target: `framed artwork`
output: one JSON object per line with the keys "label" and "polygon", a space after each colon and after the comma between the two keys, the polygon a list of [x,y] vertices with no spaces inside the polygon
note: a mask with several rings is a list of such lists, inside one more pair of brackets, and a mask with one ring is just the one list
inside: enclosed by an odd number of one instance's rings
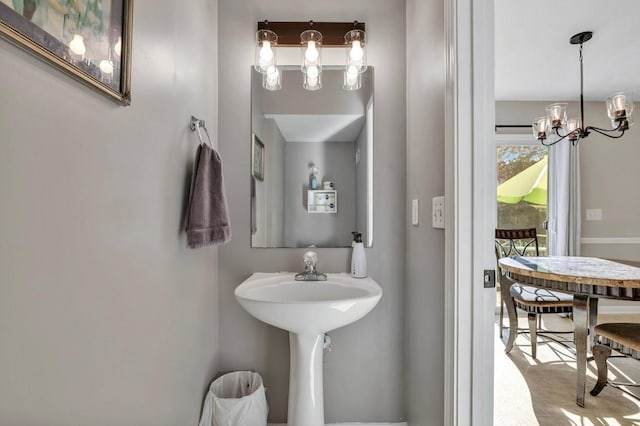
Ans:
{"label": "framed artwork", "polygon": [[252,173],[255,178],[261,181],[264,179],[264,145],[254,133],[253,137],[252,152]]}
{"label": "framed artwork", "polygon": [[21,48],[33,54],[89,86],[108,96],[123,105],[130,105],[131,43],[133,0],[0,0],[0,35]]}

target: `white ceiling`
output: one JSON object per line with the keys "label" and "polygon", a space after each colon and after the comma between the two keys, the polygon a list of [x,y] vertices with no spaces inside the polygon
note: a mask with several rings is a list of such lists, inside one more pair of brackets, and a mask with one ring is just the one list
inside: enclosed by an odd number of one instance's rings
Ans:
{"label": "white ceiling", "polygon": [[549,100],[565,101],[578,100],[580,91],[579,74],[579,45],[570,45],[569,40],[572,35],[584,31],[593,31],[593,38],[583,47],[584,67],[584,90],[585,100],[603,100],[608,96],[619,91],[632,92],[637,100],[640,93],[640,0],[495,0],[496,30],[495,39],[495,91],[497,100]]}
{"label": "white ceiling", "polygon": [[265,114],[265,118],[274,119],[283,137],[286,142],[352,142],[356,140],[363,126],[365,120],[363,114]]}

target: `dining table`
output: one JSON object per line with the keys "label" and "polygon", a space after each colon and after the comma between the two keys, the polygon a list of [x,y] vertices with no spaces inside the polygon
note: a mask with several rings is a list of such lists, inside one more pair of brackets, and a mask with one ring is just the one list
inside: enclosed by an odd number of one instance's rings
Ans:
{"label": "dining table", "polygon": [[[598,300],[602,298],[635,301],[640,301],[640,263],[632,261],[614,260],[592,257],[570,256],[518,256],[499,259],[499,266],[506,273],[505,277],[512,283],[518,283],[573,294],[573,310],[574,336],[577,366],[576,371],[576,404],[584,408],[585,398],[587,356],[589,348],[588,335],[593,336],[593,330],[597,323]],[[518,328],[512,326],[517,323],[517,313],[514,304],[507,303],[507,310],[511,325],[507,345],[507,352],[512,348]],[[509,285],[501,287],[503,300],[510,300]]]}

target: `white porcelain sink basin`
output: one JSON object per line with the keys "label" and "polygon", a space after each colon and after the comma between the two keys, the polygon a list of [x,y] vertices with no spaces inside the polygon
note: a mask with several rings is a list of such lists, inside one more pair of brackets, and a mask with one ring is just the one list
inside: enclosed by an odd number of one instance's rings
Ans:
{"label": "white porcelain sink basin", "polygon": [[254,317],[264,322],[294,333],[320,334],[351,323],[365,316],[378,302],[382,295],[382,289],[372,278],[356,279],[347,274],[328,274],[327,281],[294,281],[294,273],[255,273],[235,289],[236,300]]}
{"label": "white porcelain sink basin", "polygon": [[254,317],[264,322],[289,331],[290,341],[290,368],[288,426],[324,426],[323,386],[322,373],[323,345],[324,333],[351,323],[361,318],[374,308],[382,296],[382,288],[372,278],[356,279],[347,274],[327,274],[327,281],[295,281],[293,273],[255,273],[236,288],[235,296],[239,303]]}

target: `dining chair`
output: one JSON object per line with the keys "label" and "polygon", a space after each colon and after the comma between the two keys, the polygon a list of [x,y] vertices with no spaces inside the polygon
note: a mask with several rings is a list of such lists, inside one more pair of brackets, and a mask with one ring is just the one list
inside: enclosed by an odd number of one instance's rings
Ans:
{"label": "dining chair", "polygon": [[[539,288],[510,280],[500,267],[499,260],[503,257],[527,256],[531,255],[539,256],[539,246],[536,228],[526,228],[522,229],[495,229],[495,247],[498,275],[498,294],[500,306],[500,314],[499,333],[502,338],[505,303],[513,303],[515,308],[526,312],[528,318],[532,357],[536,359],[537,349],[537,337],[538,333],[552,334],[557,333],[565,333],[549,330],[543,330],[538,322],[540,314],[554,313],[558,314],[562,313],[571,314],[573,301],[571,294]],[[509,327],[509,337],[504,351],[510,353],[518,333],[517,318],[510,318]]]}
{"label": "dining chair", "polygon": [[608,366],[607,362],[608,358],[612,356],[612,349],[625,356],[640,360],[640,324],[636,323],[605,323],[597,325],[594,329],[594,346],[592,351],[597,368],[597,381],[590,393],[593,396],[597,396],[603,389],[608,384],[614,387],[625,386],[640,386],[640,384],[630,383],[615,382],[607,380],[608,370]]}

